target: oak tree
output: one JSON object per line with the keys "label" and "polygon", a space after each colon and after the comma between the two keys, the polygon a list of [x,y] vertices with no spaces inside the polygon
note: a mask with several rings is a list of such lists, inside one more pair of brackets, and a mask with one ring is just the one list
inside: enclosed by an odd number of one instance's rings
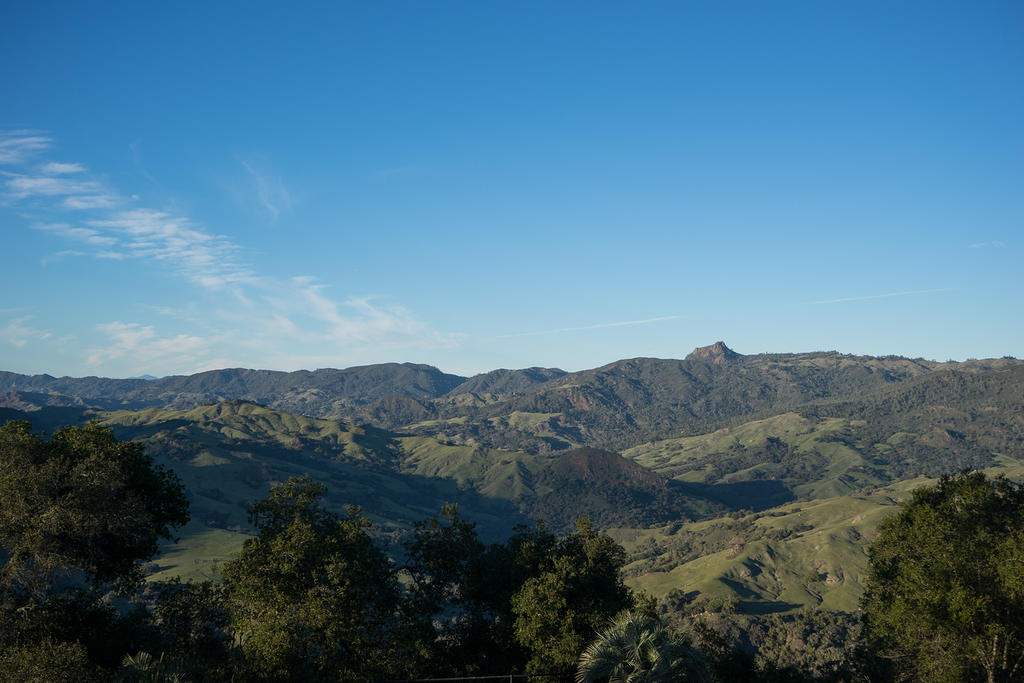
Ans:
{"label": "oak tree", "polygon": [[233,629],[239,638],[251,673],[260,680],[362,680],[377,678],[394,667],[391,653],[399,589],[389,560],[367,533],[370,522],[352,507],[343,518],[324,508],[321,500],[327,489],[306,475],[275,486],[265,499],[252,506],[249,519],[259,534],[246,542],[238,557],[224,566],[223,575]]}
{"label": "oak tree", "polygon": [[960,681],[965,680],[1012,681],[1024,677],[1024,489],[1003,478],[988,479],[981,472],[942,477],[937,485],[915,490],[902,512],[883,521],[870,550],[870,570],[863,599],[864,633],[869,648],[890,669],[886,674],[901,680]]}

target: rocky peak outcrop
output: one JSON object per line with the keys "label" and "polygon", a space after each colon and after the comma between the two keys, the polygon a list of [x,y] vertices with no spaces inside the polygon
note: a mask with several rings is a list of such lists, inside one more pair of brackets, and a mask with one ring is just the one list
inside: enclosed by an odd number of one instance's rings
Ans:
{"label": "rocky peak outcrop", "polygon": [[722,364],[742,357],[741,355],[728,348],[723,341],[718,341],[711,345],[695,348],[690,354],[686,356],[685,360],[698,360],[718,364]]}

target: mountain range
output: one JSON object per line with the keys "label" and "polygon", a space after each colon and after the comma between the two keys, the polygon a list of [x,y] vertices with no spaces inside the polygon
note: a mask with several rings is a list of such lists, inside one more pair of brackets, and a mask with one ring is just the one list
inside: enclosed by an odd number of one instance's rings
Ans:
{"label": "mountain range", "polygon": [[230,557],[248,535],[246,509],[276,481],[307,472],[328,486],[331,506],[359,505],[376,523],[380,536],[399,540],[415,522],[434,515],[444,502],[456,502],[485,538],[499,538],[537,517],[564,532],[583,514],[617,538],[631,552],[630,582],[662,597],[716,596],[739,600],[749,612],[784,611],[810,605],[850,610],[855,605],[872,530],[921,479],[967,468],[1024,476],[1024,362],[1009,357],[946,363],[898,357],[850,356],[834,352],[740,355],[718,341],[680,359],[635,358],[573,373],[551,368],[501,369],[467,378],[410,363],[294,372],[230,369],[157,379],[59,378],[0,372],[0,419],[24,419],[43,431],[94,420],[112,427],[119,438],[143,441],[153,458],[174,470],[186,484],[194,519],[150,569],[158,576],[206,574],[212,562]]}
{"label": "mountain range", "polygon": [[943,363],[891,356],[880,358],[827,353],[740,355],[718,342],[695,350],[682,360],[639,358],[618,361],[595,369],[569,373],[555,368],[501,369],[468,378],[445,373],[428,365],[390,363],[342,369],[288,372],[242,369],[228,369],[157,379],[59,378],[0,372],[0,406],[24,409],[52,406],[135,410],[158,407],[182,410],[229,400],[245,400],[295,414],[405,430],[488,447],[511,447],[530,452],[545,452],[585,445],[621,448],[664,437],[706,432],[747,418],[813,402],[859,396],[929,373],[948,371],[964,373],[984,372],[1018,364],[1014,358]]}

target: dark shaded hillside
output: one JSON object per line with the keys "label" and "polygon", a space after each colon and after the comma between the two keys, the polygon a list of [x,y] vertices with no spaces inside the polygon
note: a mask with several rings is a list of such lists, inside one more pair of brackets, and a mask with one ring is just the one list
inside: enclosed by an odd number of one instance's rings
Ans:
{"label": "dark shaded hillside", "polygon": [[[514,524],[529,520],[512,501],[465,487],[446,471],[428,477],[405,465],[410,452],[394,434],[370,427],[360,427],[281,412],[253,403],[238,400],[180,411],[158,408],[135,411],[95,412],[79,411],[79,423],[95,420],[112,427],[118,439],[141,441],[146,445],[148,454],[177,473],[185,482],[193,516],[191,535],[212,531],[238,533],[248,530],[247,506],[264,496],[273,483],[307,473],[330,488],[329,505],[342,512],[348,505],[357,505],[387,530],[401,529],[436,513],[445,502],[458,503],[480,523],[483,534],[494,538],[508,532]],[[52,423],[54,410],[67,418],[66,409],[48,409],[13,416],[39,424]],[[460,452],[447,456],[453,460]]]}
{"label": "dark shaded hillside", "polygon": [[[872,396],[852,400],[834,401],[807,408],[822,416],[843,416],[875,419],[880,415],[903,415],[907,419],[923,416],[920,411],[925,408],[949,408],[975,419],[1005,411],[1005,417],[1014,423],[1024,418],[1024,363],[1007,363],[984,372],[973,371],[967,364],[956,364],[942,372],[936,372],[888,389]],[[961,370],[957,365],[967,366]]]}
{"label": "dark shaded hillside", "polygon": [[398,394],[421,398],[432,398],[445,393],[464,381],[463,377],[444,373],[432,366],[409,363],[387,363],[340,369],[326,369],[285,373],[261,370],[231,370],[213,371],[185,377],[165,378],[161,388],[165,393],[204,394],[215,392],[235,394],[240,398],[250,395],[260,402],[271,403],[284,400],[284,395],[300,401],[299,392],[308,392],[316,396],[357,404],[366,403],[391,394]]}
{"label": "dark shaded hillside", "polygon": [[533,367],[519,370],[500,369],[477,375],[467,380],[449,392],[449,396],[471,393],[478,394],[512,394],[526,392],[541,384],[566,375],[565,371],[555,368]]}
{"label": "dark shaded hillside", "polygon": [[611,452],[590,448],[580,448],[558,455],[534,476],[534,486],[537,496],[528,509],[557,528],[570,528],[575,519],[585,514],[599,527],[648,526],[702,518],[724,513],[727,507],[695,496],[678,483]]}
{"label": "dark shaded hillside", "polygon": [[643,358],[620,361],[597,369],[573,374],[557,380],[533,397],[516,400],[511,407],[523,410],[531,408],[539,412],[567,412],[575,422],[600,432],[607,441],[621,443],[628,432],[642,439],[667,429],[692,433],[704,432],[736,417],[754,414],[766,409],[796,405],[820,398],[849,396],[876,390],[890,383],[903,381],[932,369],[905,359],[895,361],[833,354],[801,354],[788,357],[735,355],[708,359],[670,360]]}

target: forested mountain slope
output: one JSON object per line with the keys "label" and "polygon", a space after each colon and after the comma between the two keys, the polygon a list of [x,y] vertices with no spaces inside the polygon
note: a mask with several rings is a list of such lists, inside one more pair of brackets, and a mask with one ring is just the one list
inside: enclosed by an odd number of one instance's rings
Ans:
{"label": "forested mountain slope", "polygon": [[[696,350],[685,360],[642,358],[619,361],[596,369],[563,375],[516,394],[458,394],[429,402],[419,401],[415,409],[395,416],[387,426],[467,443],[542,453],[582,445],[597,445],[615,450],[673,436],[701,434],[757,417],[774,415],[811,402],[860,397],[927,374],[955,369],[965,375],[1021,365],[1020,361],[1005,359],[942,364],[896,357],[879,358],[846,356],[837,353],[738,355],[721,344]],[[381,420],[372,404],[349,410],[350,420]]]}
{"label": "forested mountain slope", "polygon": [[755,509],[775,505],[789,499],[839,495],[918,476],[934,477],[966,468],[978,469],[993,466],[1000,455],[1024,457],[1024,365],[1014,364],[983,372],[950,369],[927,374],[858,399],[811,403],[782,414],[701,435],[651,442],[626,450],[623,454],[644,466],[694,485],[694,490],[714,498],[717,490],[744,489],[749,494],[749,507]]}
{"label": "forested mountain slope", "polygon": [[64,405],[111,409],[137,409],[149,407],[189,408],[204,404],[236,399],[256,402],[314,416],[324,415],[342,405],[365,403],[395,394],[419,398],[434,398],[444,394],[465,381],[464,377],[444,373],[431,366],[408,363],[389,363],[341,369],[286,372],[235,368],[209,371],[187,376],[172,376],[154,380],[97,378],[55,378],[48,375],[27,376],[0,371],[0,393],[8,393],[10,402],[19,395],[28,402],[43,401],[38,405]]}
{"label": "forested mountain slope", "polygon": [[46,406],[76,406],[108,410],[154,407],[185,409],[238,398],[287,412],[416,433],[468,445],[542,453],[588,445],[621,450],[651,440],[704,433],[815,401],[858,397],[923,375],[955,368],[962,373],[984,372],[1021,363],[1012,359],[943,363],[891,356],[879,358],[823,353],[740,355],[720,342],[693,350],[684,360],[645,358],[621,360],[596,369],[570,373],[548,368],[494,371],[466,379],[423,365],[391,363],[338,370],[283,372],[231,369],[153,380],[74,379],[0,373],[0,405],[22,409]]}
{"label": "forested mountain slope", "polygon": [[446,503],[458,503],[466,516],[478,522],[483,536],[497,539],[511,533],[515,525],[542,517],[553,530],[570,530],[579,516],[588,516],[599,526],[656,525],[720,514],[728,509],[723,503],[708,501],[667,476],[653,472],[612,452],[581,448],[546,456],[442,443],[430,438],[290,414],[242,401],[233,401],[180,411],[159,408],[109,412],[52,407],[27,413],[3,408],[0,419],[25,419],[41,430],[52,431],[57,425],[95,421],[111,426],[119,439],[142,441],[156,461],[174,470],[185,482],[194,520],[187,531],[186,547],[197,542],[232,548],[240,542],[236,537],[248,532],[247,506],[264,496],[272,484],[306,472],[330,488],[328,503],[338,510],[357,504],[388,533],[401,533],[416,522],[434,515]]}
{"label": "forested mountain slope", "polygon": [[210,561],[229,558],[249,532],[246,511],[274,483],[305,472],[328,486],[330,507],[361,506],[384,534],[400,536],[448,502],[458,503],[465,517],[477,521],[485,539],[506,536],[516,524],[541,517],[558,530],[568,529],[581,514],[616,534],[633,554],[629,581],[677,602],[714,597],[733,599],[750,611],[786,610],[806,605],[848,609],[859,594],[865,547],[876,524],[919,479],[971,467],[1020,475],[1024,461],[1024,363],[1010,358],[953,363],[821,353],[742,356],[717,343],[694,351],[684,360],[637,358],[573,374],[554,369],[499,370],[467,379],[410,363],[299,373],[229,370],[156,380],[61,379],[0,374],[0,420],[25,419],[44,432],[93,420],[112,426],[118,438],[143,441],[152,457],[176,471],[186,484],[193,518],[178,546],[170,546],[154,570],[187,575],[205,572]]}

